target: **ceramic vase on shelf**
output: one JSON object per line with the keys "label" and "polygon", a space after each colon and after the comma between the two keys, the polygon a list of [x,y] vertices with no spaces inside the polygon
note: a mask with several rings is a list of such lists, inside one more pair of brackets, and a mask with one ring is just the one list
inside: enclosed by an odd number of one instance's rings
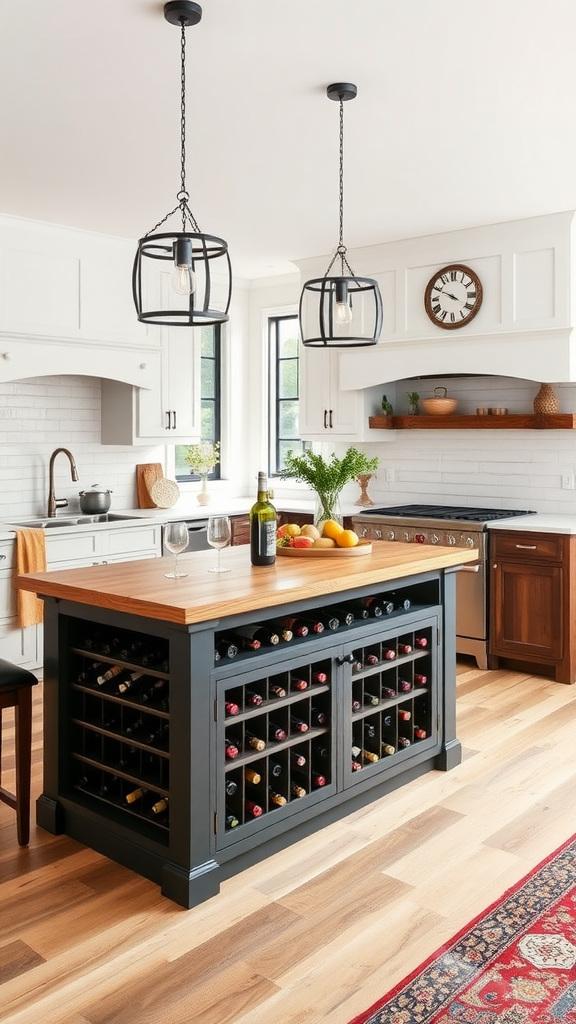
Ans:
{"label": "ceramic vase on shelf", "polygon": [[340,504],[340,492],[322,492],[314,491],[315,502],[314,523],[320,530],[323,523],[332,518],[342,525],[343,521]]}
{"label": "ceramic vase on shelf", "polygon": [[367,488],[370,480],[373,474],[359,474],[356,479],[361,489],[361,495],[355,503],[355,505],[362,506],[370,506],[374,504],[367,492]]}
{"label": "ceramic vase on shelf", "polygon": [[210,500],[210,495],[207,488],[207,474],[205,473],[200,474],[201,478],[201,486],[200,490],[197,495],[197,500],[200,505],[207,505]]}
{"label": "ceramic vase on shelf", "polygon": [[534,399],[533,406],[535,414],[553,414],[559,412],[559,400],[553,389],[552,384],[546,383],[542,383],[539,390]]}

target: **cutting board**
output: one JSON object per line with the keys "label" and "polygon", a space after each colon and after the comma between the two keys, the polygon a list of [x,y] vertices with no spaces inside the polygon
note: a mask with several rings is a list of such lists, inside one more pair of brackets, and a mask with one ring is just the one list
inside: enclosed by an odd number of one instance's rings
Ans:
{"label": "cutting board", "polygon": [[136,465],[136,473],[138,508],[153,508],[157,507],[150,494],[151,488],[156,481],[163,478],[163,472],[162,465],[158,463],[151,463],[149,464],[140,464]]}

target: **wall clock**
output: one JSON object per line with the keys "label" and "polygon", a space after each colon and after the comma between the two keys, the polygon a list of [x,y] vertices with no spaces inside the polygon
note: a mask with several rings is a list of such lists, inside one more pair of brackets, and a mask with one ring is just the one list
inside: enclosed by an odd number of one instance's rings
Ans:
{"label": "wall clock", "polygon": [[473,270],[463,264],[453,263],[436,272],[427,284],[424,298],[425,310],[431,321],[439,327],[447,330],[458,329],[471,321],[481,308],[483,294],[482,285],[478,276]]}

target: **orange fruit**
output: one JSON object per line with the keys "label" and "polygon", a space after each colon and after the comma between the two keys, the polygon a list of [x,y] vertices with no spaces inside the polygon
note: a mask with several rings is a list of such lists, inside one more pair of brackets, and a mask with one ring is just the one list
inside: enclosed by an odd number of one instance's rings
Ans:
{"label": "orange fruit", "polygon": [[322,529],[322,536],[336,540],[339,534],[343,532],[343,528],[337,521],[330,519],[324,522]]}
{"label": "orange fruit", "polygon": [[359,542],[359,536],[352,530],[343,528],[336,538],[336,543],[338,547],[346,548],[355,547]]}

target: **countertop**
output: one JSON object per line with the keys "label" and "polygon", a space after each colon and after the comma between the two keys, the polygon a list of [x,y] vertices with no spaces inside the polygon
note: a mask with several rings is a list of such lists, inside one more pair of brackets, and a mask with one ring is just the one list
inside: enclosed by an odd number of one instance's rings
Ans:
{"label": "countertop", "polygon": [[568,535],[576,533],[576,515],[563,514],[537,513],[536,514],[516,517],[487,524],[489,530],[510,530],[526,532],[538,532],[555,533]]}
{"label": "countertop", "polygon": [[373,584],[379,584],[429,571],[457,566],[477,558],[476,551],[379,541],[373,543],[371,553],[359,556],[303,557],[278,557],[271,567],[252,567],[247,546],[226,549],[221,552],[222,566],[230,566],[230,572],[218,574],[208,572],[217,557],[212,550],[179,556],[179,568],[189,574],[185,578],[166,579],[167,559],[157,559],[117,563],[15,577],[14,584],[17,588],[51,597],[185,625],[216,620],[223,616],[261,609],[269,609],[278,605],[319,597]]}

